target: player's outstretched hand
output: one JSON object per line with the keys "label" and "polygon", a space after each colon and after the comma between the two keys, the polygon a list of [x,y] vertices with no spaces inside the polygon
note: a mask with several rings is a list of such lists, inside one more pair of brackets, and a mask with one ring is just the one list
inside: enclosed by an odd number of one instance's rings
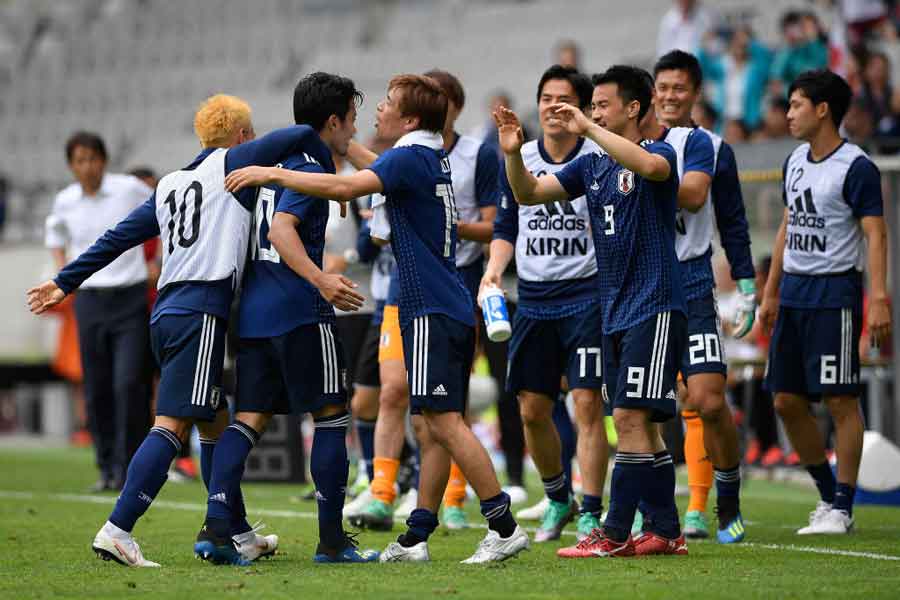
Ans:
{"label": "player's outstretched hand", "polygon": [[880,347],[882,343],[886,341],[891,332],[892,326],[890,305],[887,299],[870,299],[867,314],[867,325],[871,342],[873,346]]}
{"label": "player's outstretched hand", "polygon": [[271,182],[273,176],[274,168],[257,166],[248,166],[231,172],[226,176],[225,183],[226,188],[230,193],[235,193],[247,187],[254,187],[267,184]]}
{"label": "player's outstretched hand", "polygon": [[34,314],[41,314],[60,303],[64,299],[66,295],[57,285],[54,281],[50,280],[28,290],[27,293],[27,299],[29,310]]}
{"label": "player's outstretched hand", "polygon": [[502,151],[506,154],[515,154],[519,152],[524,141],[524,134],[519,120],[516,113],[504,107],[499,107],[493,113],[493,117],[498,129],[499,144]]}
{"label": "player's outstretched hand", "polygon": [[551,113],[561,121],[563,122],[569,132],[579,135],[584,135],[592,123],[587,117],[582,110],[566,103],[558,103],[550,107]]}
{"label": "player's outstretched hand", "polygon": [[779,306],[779,299],[776,297],[764,297],[759,310],[759,318],[765,334],[770,336],[773,329],[777,315]]}
{"label": "player's outstretched hand", "polygon": [[357,311],[363,304],[365,300],[363,296],[355,291],[354,288],[358,287],[356,283],[340,274],[335,274],[323,273],[316,285],[318,289],[326,301],[342,311],[351,312]]}

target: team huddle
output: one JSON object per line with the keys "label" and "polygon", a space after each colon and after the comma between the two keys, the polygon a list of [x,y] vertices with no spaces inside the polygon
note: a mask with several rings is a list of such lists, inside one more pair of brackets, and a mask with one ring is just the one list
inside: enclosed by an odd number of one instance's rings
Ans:
{"label": "team huddle", "polygon": [[[440,70],[392,77],[375,115],[378,135],[394,145],[378,156],[353,140],[361,94],[348,78],[318,72],[301,79],[293,93],[294,125],[255,139],[249,106],[239,98],[219,94],[204,101],[193,122],[203,149],[186,167],[163,177],[149,199],[49,281],[27,292],[32,312],[46,311],[127,250],[155,236],[162,238],[162,269],[150,322],[152,349],[162,372],[155,423],[128,467],[124,489],[91,546],[100,557],[130,566],[155,567],[131,536],[134,527],[165,483],[169,466],[196,425],[201,437],[201,471],[208,493],[207,513],[193,548],[197,556],[217,564],[246,565],[277,550],[278,538],[250,526],[240,486],[246,460],[274,414],[312,414],[315,430],[310,461],[320,520],[315,562],[429,561],[429,539],[442,519],[448,527],[464,527],[466,486],[473,488],[489,530],[466,564],[504,561],[533,543],[517,522],[487,452],[467,424],[468,388],[481,318],[477,299],[496,286],[514,258],[518,277],[518,305],[512,324],[506,386],[518,399],[528,448],[546,492],[533,542],[556,541],[574,520],[578,543],[556,550],[562,559],[688,554],[686,538],[707,536],[706,493],[715,481],[718,543],[741,543],[746,533],[740,506],[740,452],[737,431],[725,396],[726,368],[711,265],[716,228],[739,292],[739,311],[725,333],[741,338],[751,330],[758,309],[763,328],[773,331],[766,379],[789,438],[822,496],[801,534],[849,533],[864,430],[858,402],[864,266],[869,271],[866,319],[873,341],[885,339],[891,328],[886,289],[886,237],[879,172],[865,153],[837,133],[852,96],[847,82],[827,70],[802,73],[789,89],[791,135],[804,142],[784,161],[784,209],[766,290],[756,291],[749,234],[733,150],[717,135],[693,124],[690,115],[703,81],[696,57],[676,50],[660,58],[652,73],[619,64],[592,78],[559,64],[545,71],[536,88],[541,135],[526,144],[518,115],[502,106],[494,114],[503,160],[481,142],[453,130],[466,96],[457,77]],[[330,201],[345,204],[368,197],[365,252],[375,263],[372,290],[378,305],[356,372],[353,412],[368,425],[359,434],[371,488],[344,509],[349,466],[346,439],[349,424],[347,368],[333,310],[356,311],[364,301],[351,279],[322,270]],[[382,551],[362,550],[342,522],[376,530],[392,529],[408,411],[420,463],[414,505],[405,515],[407,529]],[[675,467],[659,425],[679,415],[685,421],[691,502],[682,522],[675,501]],[[572,394],[583,499],[577,503],[553,414],[568,391]],[[837,473],[833,474],[808,403],[823,400],[836,421]],[[221,387],[227,327],[237,327],[235,404],[229,412]],[[610,449],[603,422],[611,414],[618,435],[607,511],[603,503]],[[334,156],[348,160],[357,171],[338,175]],[[229,323],[230,306],[241,288],[237,323]]]}

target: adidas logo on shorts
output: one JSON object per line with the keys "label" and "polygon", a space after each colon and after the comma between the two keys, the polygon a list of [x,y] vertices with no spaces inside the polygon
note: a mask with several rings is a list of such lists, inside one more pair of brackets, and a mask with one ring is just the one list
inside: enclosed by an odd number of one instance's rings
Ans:
{"label": "adidas logo on shorts", "polygon": [[227,500],[226,495],[223,491],[222,493],[217,493],[210,496],[209,500],[218,502],[225,503],[227,504]]}
{"label": "adidas logo on shorts", "polygon": [[442,384],[440,384],[433,390],[432,394],[434,395],[443,396],[447,396],[448,394],[445,388]]}
{"label": "adidas logo on shorts", "polygon": [[666,399],[675,400],[676,398],[676,394],[674,390],[671,390],[667,393],[666,398]]}

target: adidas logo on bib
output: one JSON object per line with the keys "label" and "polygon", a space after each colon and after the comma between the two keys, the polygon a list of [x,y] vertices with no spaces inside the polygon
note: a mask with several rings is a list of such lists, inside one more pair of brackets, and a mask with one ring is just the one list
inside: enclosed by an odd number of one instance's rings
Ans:
{"label": "adidas logo on bib", "polygon": [[432,395],[443,396],[447,396],[448,394],[445,388],[442,384],[440,384],[433,390]]}

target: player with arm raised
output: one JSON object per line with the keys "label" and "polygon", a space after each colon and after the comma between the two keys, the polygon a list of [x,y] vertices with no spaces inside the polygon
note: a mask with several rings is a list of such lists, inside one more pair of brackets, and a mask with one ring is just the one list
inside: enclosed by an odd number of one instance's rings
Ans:
{"label": "player with arm raised", "polygon": [[[250,241],[250,260],[244,278],[238,325],[240,340],[236,359],[237,385],[235,419],[222,435],[214,458],[206,518],[194,548],[198,556],[216,563],[230,563],[232,522],[239,515],[232,499],[239,493],[245,460],[275,414],[313,415],[314,429],[310,469],[316,489],[319,517],[319,543],[313,559],[317,562],[369,562],[377,559],[377,552],[360,552],[342,528],[342,511],[349,467],[345,437],[350,416],[346,409],[345,369],[341,339],[334,332],[335,313],[331,305],[346,311],[356,311],[364,299],[352,289],[357,285],[340,274],[323,273],[325,234],[329,212],[328,200],[275,186],[260,187]],[[354,133],[357,107],[362,98],[351,80],[319,71],[301,79],[294,91],[294,122],[313,129],[304,151],[285,158],[279,166],[299,173],[335,173],[332,153],[343,156]],[[242,551],[244,540],[236,536],[235,542]]]}
{"label": "player with arm raised", "polygon": [[654,67],[656,115],[665,127],[661,138],[672,145],[678,156],[680,181],[678,214],[676,220],[676,249],[682,270],[688,309],[688,344],[680,368],[687,392],[682,399],[685,428],[685,454],[691,496],[683,524],[686,537],[706,538],[709,534],[705,515],[708,493],[715,478],[717,492],[718,542],[735,543],[744,540],[744,527],[739,504],[740,478],[740,453],[737,431],[725,395],[726,365],[714,292],[715,285],[711,262],[714,219],[740,295],[741,303],[734,324],[733,336],[741,337],[750,331],[755,316],[755,275],[750,248],[749,230],[733,151],[718,135],[696,126],[691,119],[691,111],[702,90],[702,74],[697,58],[685,52],[676,50],[661,57]]}
{"label": "player with arm raised", "polygon": [[427,540],[438,524],[437,513],[447,483],[451,458],[456,461],[481,500],[481,510],[488,522],[489,532],[467,563],[503,561],[528,547],[528,537],[515,521],[510,510],[509,496],[501,490],[488,455],[463,419],[466,380],[470,371],[474,331],[472,301],[455,267],[457,221],[448,160],[440,133],[446,120],[446,97],[435,80],[419,75],[400,75],[389,81],[387,98],[378,105],[377,125],[382,136],[399,138],[394,148],[384,153],[368,168],[348,176],[294,172],[282,169],[250,168],[232,174],[227,182],[230,190],[271,182],[303,193],[345,201],[370,193],[384,193],[391,232],[391,244],[399,267],[399,309],[414,425],[420,445],[421,461],[418,507],[407,520],[408,530],[382,553],[382,561],[429,560]]}
{"label": "player with arm raised", "polygon": [[[31,312],[40,313],[61,301],[91,275],[130,248],[161,234],[163,254],[158,296],[150,320],[152,348],[161,369],[156,415],[153,427],[129,464],[125,485],[107,522],[94,537],[93,549],[101,558],[136,567],[155,567],[159,564],[145,559],[131,532],[137,520],[143,515],[167,479],[167,470],[196,423],[202,440],[215,441],[228,423],[228,413],[221,385],[227,320],[235,288],[240,280],[246,255],[256,192],[252,187],[234,195],[225,190],[225,176],[232,171],[250,165],[273,165],[305,149],[314,133],[308,126],[280,129],[254,141],[249,105],[234,96],[216,95],[206,100],[195,114],[194,127],[204,149],[187,167],[161,178],[154,195],[61,271],[56,278],[28,291]],[[215,443],[205,443],[201,459],[204,481],[208,483]],[[278,540],[254,535],[254,544],[276,544]],[[244,532],[252,531],[244,518],[232,526]],[[233,500],[243,516],[243,502],[239,492]],[[250,563],[233,549],[233,562]]]}
{"label": "player with arm raised", "polygon": [[[886,283],[887,257],[887,236],[879,171],[863,150],[840,137],[839,128],[853,95],[846,81],[829,70],[803,72],[790,86],[788,121],[792,136],[805,142],[790,154],[784,164],[783,198],[785,205],[783,221],[777,234],[773,258],[759,316],[767,330],[772,330],[767,377],[775,404],[792,445],[815,482],[821,498],[801,534],[847,534],[853,527],[853,502],[862,450],[864,426],[859,400],[859,343],[862,325],[863,269],[868,266],[869,284],[868,329],[876,345],[887,338],[892,326]],[[837,471],[836,479],[826,458],[822,436],[808,405],[813,398],[824,402],[834,421],[836,433]]]}
{"label": "player with arm raised", "polygon": [[[518,120],[512,112],[502,109],[496,114],[509,182],[519,204],[538,204],[586,196],[598,267],[598,293],[603,311],[603,368],[604,388],[612,409],[619,440],[612,480],[610,508],[603,526],[573,547],[558,550],[558,556],[569,558],[687,553],[674,500],[675,474],[671,457],[655,425],[674,416],[676,375],[685,340],[686,311],[675,247],[675,215],[678,185],[676,157],[673,148],[665,142],[642,142],[638,124],[650,106],[651,90],[646,73],[634,67],[614,66],[596,79],[592,101],[593,123],[579,109],[562,103],[554,109],[570,131],[594,140],[607,154],[592,153],[576,159],[559,172],[537,178],[528,171],[521,157],[522,135]],[[636,545],[629,532],[638,503],[648,504],[654,519]]]}
{"label": "player with arm raised", "polygon": [[[514,320],[509,359],[508,390],[517,394],[528,448],[539,472],[549,502],[534,541],[558,540],[565,525],[578,515],[578,506],[571,494],[571,482],[566,480],[566,467],[561,461],[561,441],[552,417],[559,396],[561,380],[564,376],[573,395],[578,432],[578,458],[585,494],[576,532],[580,540],[599,526],[608,455],[601,387],[602,308],[597,296],[598,274],[587,204],[584,197],[530,206],[517,201],[504,173],[501,177],[502,193],[489,260],[481,286],[500,286],[501,276],[515,255],[518,278],[519,304]],[[561,102],[587,108],[591,97],[590,80],[575,70],[555,65],[544,72],[538,84],[537,99],[543,137],[522,145],[521,158],[529,172],[540,178],[558,171],[581,156],[597,152],[596,143],[570,131],[551,108]]]}

